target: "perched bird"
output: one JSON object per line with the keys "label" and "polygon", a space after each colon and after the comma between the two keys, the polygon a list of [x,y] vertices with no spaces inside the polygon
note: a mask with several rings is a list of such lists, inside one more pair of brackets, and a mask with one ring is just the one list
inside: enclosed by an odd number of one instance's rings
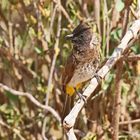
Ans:
{"label": "perched bird", "polygon": [[76,93],[78,94],[80,98],[84,99],[84,98],[81,93],[80,95],[79,91],[80,86],[82,83],[87,81],[96,75],[96,72],[100,62],[100,41],[99,36],[98,34],[93,32],[92,30],[86,23],[82,22],[73,30],[72,34],[66,36],[66,38],[71,40],[73,44],[73,48],[71,53],[67,59],[62,76],[62,84],[63,92],[67,94],[66,101],[64,107],[62,117],[62,121],[69,112],[70,110],[73,105],[73,94]]}

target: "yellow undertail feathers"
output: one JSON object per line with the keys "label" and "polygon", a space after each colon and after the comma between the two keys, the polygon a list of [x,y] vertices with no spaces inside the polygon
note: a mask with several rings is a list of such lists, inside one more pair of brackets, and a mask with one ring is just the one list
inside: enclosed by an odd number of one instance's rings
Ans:
{"label": "yellow undertail feathers", "polygon": [[72,87],[73,86],[66,85],[66,93],[71,96],[75,93],[75,89],[78,90],[82,87],[82,83],[78,83],[80,84],[77,84],[76,88]]}

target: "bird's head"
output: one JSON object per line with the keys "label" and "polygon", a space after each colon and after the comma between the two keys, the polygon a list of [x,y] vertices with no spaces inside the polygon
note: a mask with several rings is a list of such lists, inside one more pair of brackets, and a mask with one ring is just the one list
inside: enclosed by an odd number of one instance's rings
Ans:
{"label": "bird's head", "polygon": [[89,44],[92,38],[92,30],[91,29],[86,23],[82,22],[73,30],[72,34],[67,35],[66,38],[66,39],[70,39],[75,46],[79,46],[80,45],[85,46],[83,45],[88,45],[88,42]]}

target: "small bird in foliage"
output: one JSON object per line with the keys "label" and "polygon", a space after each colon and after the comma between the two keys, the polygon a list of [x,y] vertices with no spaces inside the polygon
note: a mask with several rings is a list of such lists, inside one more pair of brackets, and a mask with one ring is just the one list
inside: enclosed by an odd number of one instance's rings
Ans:
{"label": "small bird in foliage", "polygon": [[67,59],[62,76],[62,86],[63,92],[67,94],[65,103],[62,116],[62,121],[64,118],[69,112],[73,105],[74,101],[74,93],[77,93],[80,98],[84,100],[85,100],[83,96],[79,91],[80,88],[82,84],[83,83],[87,81],[96,75],[97,68],[99,67],[100,59],[100,39],[98,34],[92,31],[91,27],[86,24],[87,23],[82,22],[73,30],[72,34],[66,36],[66,40],[67,39],[71,40],[73,44],[73,48],[71,53]]}

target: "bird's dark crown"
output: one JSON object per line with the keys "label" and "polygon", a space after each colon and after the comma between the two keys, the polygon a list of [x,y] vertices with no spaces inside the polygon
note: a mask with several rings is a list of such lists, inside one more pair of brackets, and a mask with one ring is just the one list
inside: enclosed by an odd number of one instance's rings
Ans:
{"label": "bird's dark crown", "polygon": [[72,35],[73,33],[73,37],[77,36],[85,31],[89,30],[90,28],[86,23],[82,22],[73,30]]}
{"label": "bird's dark crown", "polygon": [[76,50],[83,48],[83,49],[89,46],[92,38],[93,33],[90,27],[90,25],[89,27],[86,23],[82,22],[73,30],[72,34],[66,36],[66,38],[71,40],[73,44],[73,49]]}
{"label": "bird's dark crown", "polygon": [[78,47],[76,46],[80,47],[80,46],[84,47],[88,45],[88,47],[92,37],[92,32],[91,28],[85,23],[83,22],[79,24],[74,30],[71,35],[72,35],[71,38],[71,40],[74,45],[73,47],[76,49],[75,47]]}

